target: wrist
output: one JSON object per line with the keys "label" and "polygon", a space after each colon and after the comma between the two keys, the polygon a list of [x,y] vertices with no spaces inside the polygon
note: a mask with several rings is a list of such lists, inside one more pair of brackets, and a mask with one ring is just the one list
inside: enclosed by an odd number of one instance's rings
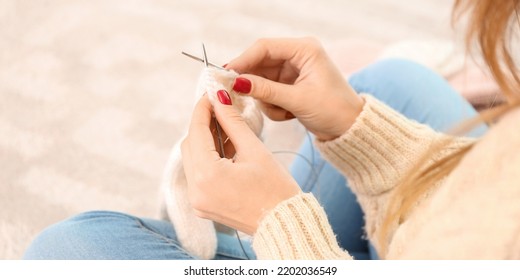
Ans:
{"label": "wrist", "polygon": [[335,139],[346,133],[355,122],[358,117],[362,111],[365,104],[365,100],[360,96],[356,94],[356,95],[337,106],[337,108],[331,110],[332,113],[337,112],[342,112],[338,114],[334,114],[334,122],[330,128],[326,133],[316,133],[316,136],[319,141],[330,141]]}
{"label": "wrist", "polygon": [[292,199],[292,198],[302,194],[301,188],[295,183],[284,195],[277,196],[268,203],[261,208],[260,213],[255,220],[251,227],[252,231],[250,233],[252,236],[256,232],[259,226],[265,218],[267,216],[275,209],[281,204],[288,200]]}

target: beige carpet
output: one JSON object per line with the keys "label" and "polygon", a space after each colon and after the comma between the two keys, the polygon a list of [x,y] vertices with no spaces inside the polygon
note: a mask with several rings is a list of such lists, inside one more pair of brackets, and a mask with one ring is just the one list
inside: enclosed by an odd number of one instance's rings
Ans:
{"label": "beige carpet", "polygon": [[[205,43],[212,63],[224,64],[260,37],[312,35],[318,37],[328,48],[346,39],[361,38],[383,45],[405,39],[425,40],[450,37],[449,12],[451,1],[423,0],[314,1],[308,0],[216,1],[62,0],[36,1],[0,0],[0,259],[19,259],[32,238],[46,226],[83,211],[98,209],[122,211],[141,216],[155,216],[158,208],[157,191],[161,173],[171,146],[181,135],[188,122],[193,101],[192,94],[201,64],[180,55],[181,50],[199,54],[201,41]],[[297,150],[303,131],[295,121],[283,124],[268,124],[267,143],[272,150]],[[279,156],[285,166],[291,161],[291,156]]]}

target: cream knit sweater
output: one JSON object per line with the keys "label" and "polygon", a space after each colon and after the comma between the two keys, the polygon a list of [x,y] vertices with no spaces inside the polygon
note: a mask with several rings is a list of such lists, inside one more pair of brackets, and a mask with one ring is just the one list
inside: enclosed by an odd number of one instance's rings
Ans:
{"label": "cream knit sweater", "polygon": [[[516,109],[504,116],[475,146],[463,159],[457,168],[420,202],[404,223],[396,227],[389,244],[388,254],[380,257],[391,259],[499,259],[520,258],[520,110]],[[435,132],[426,126],[410,120],[368,95],[363,95],[366,102],[363,110],[353,126],[342,136],[332,141],[316,143],[323,156],[345,175],[365,214],[367,236],[378,249],[376,237],[383,219],[389,198],[399,178],[414,165],[423,151],[433,142],[448,136]],[[312,194],[300,194],[281,203],[264,218],[253,237],[253,247],[259,259],[352,259],[349,253],[340,248],[332,231],[324,211]],[[460,137],[444,153],[452,152],[474,140]]]}

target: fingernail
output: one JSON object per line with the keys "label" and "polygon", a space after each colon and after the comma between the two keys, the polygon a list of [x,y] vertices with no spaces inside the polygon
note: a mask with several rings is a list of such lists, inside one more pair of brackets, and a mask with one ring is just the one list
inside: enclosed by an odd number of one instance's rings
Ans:
{"label": "fingernail", "polygon": [[240,77],[236,78],[232,89],[240,93],[250,93],[251,89],[251,81],[245,78]]}
{"label": "fingernail", "polygon": [[223,65],[222,64],[222,68],[226,68],[228,64],[227,63]]}
{"label": "fingernail", "polygon": [[217,96],[220,102],[225,105],[232,105],[232,102],[230,97],[226,90],[220,90],[218,91],[217,92]]}
{"label": "fingernail", "polygon": [[285,117],[287,120],[292,119],[296,118],[295,117],[291,112],[287,111],[285,115]]}

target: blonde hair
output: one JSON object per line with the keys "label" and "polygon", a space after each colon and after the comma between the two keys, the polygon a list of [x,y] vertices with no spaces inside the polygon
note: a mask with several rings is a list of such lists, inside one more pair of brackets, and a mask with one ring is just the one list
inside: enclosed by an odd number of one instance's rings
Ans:
{"label": "blonde hair", "polygon": [[[520,81],[515,63],[510,51],[514,31],[519,25],[518,11],[520,0],[455,0],[453,12],[453,20],[459,20],[464,15],[468,15],[466,39],[467,49],[470,50],[477,46],[494,79],[500,88],[507,101],[505,104],[483,111],[477,117],[460,126],[467,129],[483,122],[490,123],[514,108],[520,105]],[[393,230],[397,225],[403,223],[407,216],[420,199],[437,183],[453,171],[468,151],[472,148],[473,144],[468,145],[455,152],[438,159],[432,160],[433,156],[438,154],[450,144],[452,140],[443,140],[433,144],[423,156],[419,162],[401,181],[397,186],[389,202],[387,215],[378,234],[379,253],[382,258],[386,255]]]}

